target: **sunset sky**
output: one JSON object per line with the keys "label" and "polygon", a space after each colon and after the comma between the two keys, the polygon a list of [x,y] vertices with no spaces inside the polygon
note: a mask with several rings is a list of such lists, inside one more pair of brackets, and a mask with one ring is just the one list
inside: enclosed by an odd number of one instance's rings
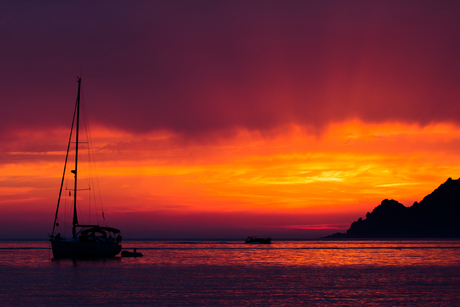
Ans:
{"label": "sunset sky", "polygon": [[51,232],[77,89],[76,76],[82,76],[82,102],[88,117],[104,213],[109,225],[121,229],[125,238],[208,239],[228,238],[243,239],[249,235],[304,239],[342,232],[386,198],[395,199],[407,206],[421,199],[451,177],[460,178],[460,1],[163,1],[39,1],[1,1],[0,6],[0,102],[0,238],[45,238]]}

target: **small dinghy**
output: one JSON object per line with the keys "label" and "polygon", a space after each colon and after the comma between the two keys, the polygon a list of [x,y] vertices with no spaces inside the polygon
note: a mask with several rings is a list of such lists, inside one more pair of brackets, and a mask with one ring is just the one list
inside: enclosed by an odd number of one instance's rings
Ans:
{"label": "small dinghy", "polygon": [[132,252],[131,251],[127,251],[125,250],[121,252],[121,256],[124,257],[142,257],[143,255],[142,253],[138,252],[137,253],[137,248],[134,248]]}

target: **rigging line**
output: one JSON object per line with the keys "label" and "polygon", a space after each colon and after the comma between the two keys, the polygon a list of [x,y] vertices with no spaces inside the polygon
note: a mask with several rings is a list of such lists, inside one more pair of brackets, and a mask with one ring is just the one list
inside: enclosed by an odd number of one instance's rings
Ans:
{"label": "rigging line", "polygon": [[[64,195],[63,198],[63,202],[61,202],[61,212],[60,216],[64,218],[61,218],[58,217],[57,222],[59,222],[59,226],[56,227],[60,230],[57,232],[60,232],[62,237],[68,237],[71,227],[65,222],[70,220],[69,215],[71,212],[68,211],[69,207],[68,199],[70,198],[66,195]],[[66,188],[68,184],[68,179],[66,179]]]}
{"label": "rigging line", "polygon": [[[67,194],[64,198],[64,217],[63,219],[59,219],[62,224],[63,224],[62,227],[61,235],[63,235],[68,238],[71,228],[68,223],[65,222],[71,220],[70,217],[71,212],[69,210],[69,202],[70,196],[67,197]],[[66,181],[66,189],[68,185],[68,178]],[[58,226],[61,227],[61,226],[62,225]]]}
{"label": "rigging line", "polygon": [[91,224],[91,192],[89,192],[88,195],[88,224],[92,225]]}
{"label": "rigging line", "polygon": [[[96,182],[98,195],[99,197],[99,203],[100,203],[103,220],[104,221],[106,221],[103,213],[104,211],[104,207],[102,198],[101,194],[101,190],[100,186],[98,173],[97,170],[97,166],[95,160],[94,151],[91,151],[93,161],[94,161],[95,180]],[[90,142],[92,143],[92,141],[90,138]],[[94,196],[95,197],[96,197],[95,193]],[[106,224],[105,224],[106,226],[108,225]]]}
{"label": "rigging line", "polygon": [[[83,142],[79,141],[79,143],[88,143],[87,115],[85,105],[84,92],[83,88],[80,93],[80,110],[82,114],[81,118],[82,120],[82,124],[85,131],[86,137],[86,142]],[[88,197],[89,201],[88,202],[88,209],[87,214],[88,214],[87,221],[88,224],[91,224],[91,192],[89,192]],[[88,185],[88,189],[82,189],[91,191],[91,186],[90,179],[92,175],[91,174],[91,170],[89,167],[89,171],[84,169],[82,170],[86,171],[86,181]],[[84,216],[82,211],[83,211],[81,206],[79,206],[79,210],[82,217],[87,215],[85,214]],[[90,161],[88,159],[87,164],[87,165],[91,165]],[[86,149],[88,152],[89,150],[88,145]]]}
{"label": "rigging line", "polygon": [[[69,231],[71,230],[71,226],[63,220],[62,220],[58,218],[58,221],[63,224],[62,228],[64,229],[65,227],[65,230]],[[66,236],[68,234],[66,233],[65,233]],[[58,227],[62,227],[60,226],[62,225],[58,226]],[[64,235],[64,233],[62,234]]]}
{"label": "rigging line", "polygon": [[77,204],[77,188],[78,176],[77,178],[78,173],[77,169],[78,165],[78,152],[79,130],[79,126],[80,120],[79,122],[80,114],[80,104],[81,82],[81,78],[79,77],[77,78],[78,88],[77,101],[76,130],[76,135],[75,142],[76,140],[75,149],[75,155],[74,178],[74,193],[73,198],[74,202],[73,211],[73,218],[72,237],[75,238],[76,236],[76,225],[78,225]]}
{"label": "rigging line", "polygon": [[77,207],[79,211],[80,216],[83,217],[84,216],[82,212],[81,206],[77,205]]}
{"label": "rigging line", "polygon": [[[99,197],[99,203],[100,203],[103,221],[106,221],[103,212],[104,212],[104,208],[101,194],[101,190],[99,182],[99,178],[97,170],[97,166],[95,157],[94,152],[93,142],[91,137],[90,126],[86,110],[85,103],[83,104],[83,111],[85,119],[85,124],[87,137],[88,147],[88,160],[92,162],[90,170],[93,171],[94,167],[94,176],[91,176],[91,183],[93,187],[97,187],[95,190],[93,195],[94,199],[96,214],[98,225],[99,223],[99,215],[96,213],[98,212],[96,196],[96,190]],[[96,182],[96,186],[94,183],[94,177]],[[107,223],[104,224],[107,226]]]}
{"label": "rigging line", "polygon": [[[85,127],[86,139],[88,144],[87,148],[88,160],[88,171],[89,169],[88,185],[94,189],[95,185],[94,184],[94,177],[98,175],[93,175],[93,168],[96,168],[95,161],[91,155],[93,151],[90,128],[86,107],[85,101],[83,101],[82,108],[84,120],[83,121]],[[88,211],[88,215],[91,216],[91,196],[93,196],[95,212],[96,220],[99,225],[99,221],[98,208],[96,198],[96,191],[93,191],[89,196],[90,201],[89,202]]]}
{"label": "rigging line", "polygon": [[66,168],[67,162],[70,146],[74,124],[75,119],[77,110],[77,102],[75,105],[74,112],[69,139],[66,155],[63,173],[58,200],[57,205],[53,227],[52,235],[54,235],[55,228],[56,224],[60,202],[65,175]]}
{"label": "rigging line", "polygon": [[[63,222],[62,230],[60,231],[61,233],[61,235],[67,235],[66,233],[64,234],[64,231],[63,231],[65,227],[63,226],[66,226],[65,221],[67,220],[68,216],[67,212],[68,206],[68,196],[66,195],[64,195],[63,211],[64,212],[60,215],[64,217],[61,219],[58,218],[58,219],[62,224]],[[67,191],[68,183],[68,179],[66,179],[66,189]],[[57,226],[60,227],[61,227],[61,225]]]}

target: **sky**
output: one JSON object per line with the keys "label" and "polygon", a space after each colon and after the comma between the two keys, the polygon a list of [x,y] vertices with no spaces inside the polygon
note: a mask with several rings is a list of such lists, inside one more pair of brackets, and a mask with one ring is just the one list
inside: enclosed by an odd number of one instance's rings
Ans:
{"label": "sky", "polygon": [[[371,211],[384,199],[395,199],[407,206],[419,201],[449,178],[460,178],[460,1],[163,1],[106,2],[78,1],[1,1],[0,6],[0,102],[0,239],[46,238],[52,229],[77,90],[77,75],[82,78],[82,105],[90,133],[102,209],[108,225],[121,229],[125,238],[182,239],[243,239],[250,235],[292,239],[309,239],[347,230],[351,223]],[[77,201],[84,207],[83,191]]]}

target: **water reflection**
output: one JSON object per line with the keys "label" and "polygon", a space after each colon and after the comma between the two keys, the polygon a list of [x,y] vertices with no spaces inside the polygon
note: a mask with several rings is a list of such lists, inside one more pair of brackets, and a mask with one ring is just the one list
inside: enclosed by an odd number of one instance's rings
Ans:
{"label": "water reflection", "polygon": [[51,261],[54,265],[61,267],[72,266],[74,267],[83,266],[93,265],[98,266],[110,265],[115,265],[120,262],[121,262],[121,257],[112,257],[110,258],[52,258]]}
{"label": "water reflection", "polygon": [[[53,260],[53,264],[67,265],[71,260],[74,266],[91,264],[100,265],[115,265],[119,262],[127,266],[147,265],[184,266],[200,266],[204,265],[223,266],[304,266],[320,267],[337,266],[399,266],[432,265],[441,266],[460,265],[460,241],[452,240],[427,240],[409,241],[282,241],[267,245],[250,245],[235,241],[184,241],[180,242],[170,241],[129,241],[124,244],[123,249],[130,250],[136,248],[145,255],[139,258],[123,258],[119,257],[98,259],[65,259]],[[52,259],[48,241],[2,241],[0,245],[0,264],[28,266],[39,265]]]}
{"label": "water reflection", "polygon": [[258,305],[295,306],[299,305],[356,306],[388,305],[421,306],[445,305],[450,306],[457,304],[460,291],[460,241],[432,241],[352,241],[346,242],[328,241],[279,242],[269,245],[246,245],[239,242],[193,242],[129,241],[124,243],[124,249],[138,248],[145,256],[140,258],[80,259],[67,259],[51,260],[48,242],[0,242],[0,282],[2,289],[0,300],[4,305],[115,305],[141,305],[170,306],[174,305],[223,306],[247,306]]}
{"label": "water reflection", "polygon": [[270,245],[249,245],[236,242],[194,242],[194,244],[187,243],[150,241],[129,242],[127,245],[135,246],[144,253],[145,257],[135,260],[141,263],[155,263],[159,265],[189,265],[193,266],[206,265],[235,265],[244,266],[267,265],[298,266],[344,266],[355,265],[359,266],[366,265],[382,266],[421,265],[434,265],[445,266],[460,264],[460,241],[436,241],[331,241],[277,242]]}

